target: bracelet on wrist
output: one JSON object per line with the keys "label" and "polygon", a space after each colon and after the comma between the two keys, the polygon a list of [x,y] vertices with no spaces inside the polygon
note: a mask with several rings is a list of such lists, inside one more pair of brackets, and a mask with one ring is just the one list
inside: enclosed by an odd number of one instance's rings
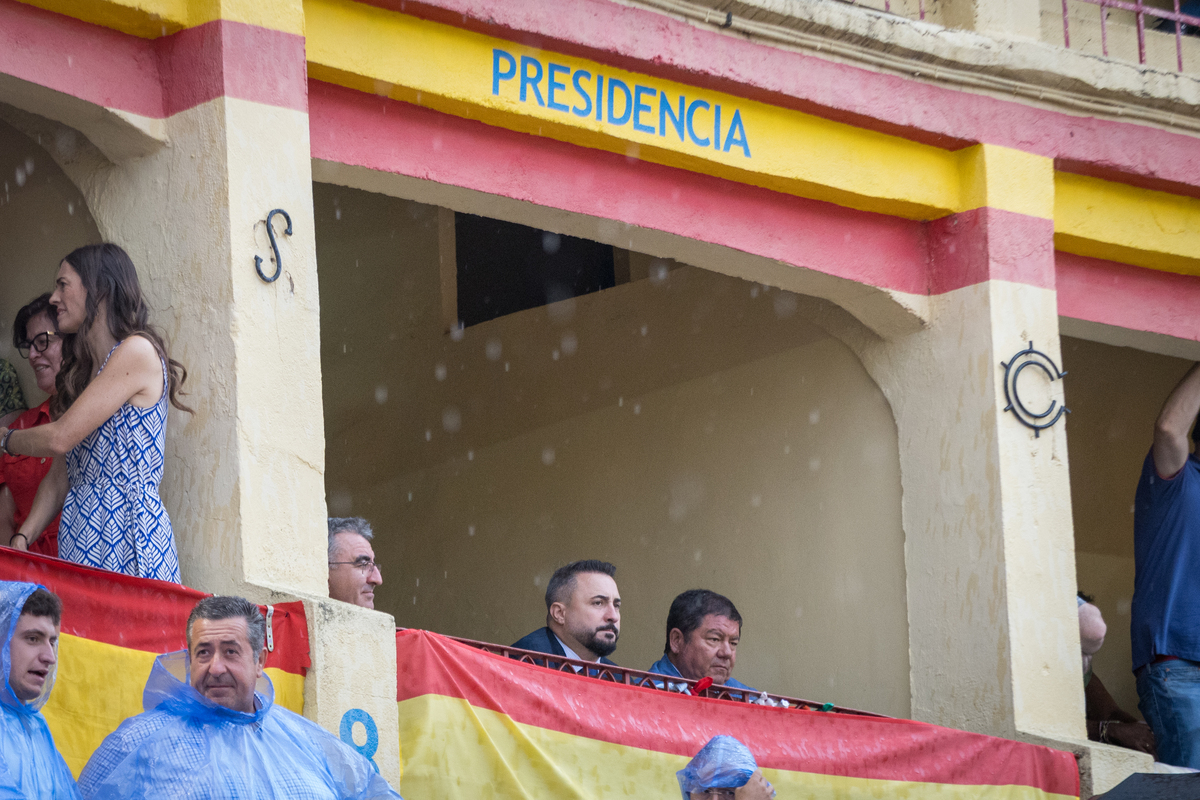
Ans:
{"label": "bracelet on wrist", "polygon": [[11,547],[13,540],[18,536],[19,536],[25,539],[27,546],[29,543],[29,539],[27,535],[23,533],[17,532],[11,536],[9,542],[9,546]]}
{"label": "bracelet on wrist", "polygon": [[11,456],[16,455],[9,450],[9,440],[14,431],[10,427],[0,439],[0,450]]}

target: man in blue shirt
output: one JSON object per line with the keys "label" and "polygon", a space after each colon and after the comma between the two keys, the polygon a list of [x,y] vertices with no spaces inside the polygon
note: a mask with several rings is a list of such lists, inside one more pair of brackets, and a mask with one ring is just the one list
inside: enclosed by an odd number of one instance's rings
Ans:
{"label": "man in blue shirt", "polygon": [[757,691],[732,678],[741,632],[742,618],[734,605],[728,598],[710,590],[694,589],[678,595],[671,604],[666,625],[666,642],[663,656],[647,670],[652,673],[695,680],[710,677],[714,684]]}
{"label": "man in blue shirt", "polygon": [[[1200,459],[1189,451],[1188,432],[1200,411],[1200,364],[1194,365],[1170,394],[1156,422],[1153,447],[1144,464],[1135,499],[1135,589],[1132,603],[1131,642],[1140,709],[1155,734],[1160,762],[1200,769]],[[1200,442],[1200,424],[1191,435]]]}

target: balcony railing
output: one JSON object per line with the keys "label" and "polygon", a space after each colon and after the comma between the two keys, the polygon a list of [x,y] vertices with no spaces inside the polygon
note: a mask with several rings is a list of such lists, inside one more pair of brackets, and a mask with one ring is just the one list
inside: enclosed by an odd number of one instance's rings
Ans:
{"label": "balcony railing", "polygon": [[[1104,55],[1108,57],[1107,18],[1109,9],[1115,9],[1131,12],[1135,15],[1139,62],[1144,65],[1146,61],[1146,16],[1173,23],[1178,71],[1183,72],[1183,49],[1182,38],[1185,34],[1184,28],[1189,27],[1200,31],[1200,17],[1183,14],[1180,7],[1180,0],[1174,0],[1174,11],[1144,5],[1142,0],[1130,3],[1125,0],[1079,0],[1100,7],[1100,23],[1102,50]],[[1068,12],[1068,0],[1062,0],[1064,35],[1064,45],[1070,49],[1070,42]]]}
{"label": "balcony railing", "polygon": [[733,687],[713,685],[700,691],[696,690],[697,681],[660,675],[621,667],[579,660],[456,637],[449,638],[475,648],[523,662],[562,672],[574,672],[602,680],[661,691],[681,693],[680,687],[685,684],[691,694],[709,698],[729,700],[734,702],[874,717],[883,717],[884,715],[842,707],[829,703],[821,703],[763,692],[751,692]]}

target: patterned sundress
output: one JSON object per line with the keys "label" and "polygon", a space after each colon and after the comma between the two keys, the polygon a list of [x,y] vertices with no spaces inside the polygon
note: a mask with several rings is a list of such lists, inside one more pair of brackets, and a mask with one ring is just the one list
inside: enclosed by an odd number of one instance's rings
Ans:
{"label": "patterned sundress", "polygon": [[[164,387],[161,399],[151,408],[138,408],[127,403],[66,455],[69,485],[59,532],[59,555],[63,559],[124,574],[180,583],[180,574],[172,526],[158,490],[163,475],[166,419],[168,407],[167,365],[163,362]],[[110,351],[97,374],[104,369],[120,341]]]}

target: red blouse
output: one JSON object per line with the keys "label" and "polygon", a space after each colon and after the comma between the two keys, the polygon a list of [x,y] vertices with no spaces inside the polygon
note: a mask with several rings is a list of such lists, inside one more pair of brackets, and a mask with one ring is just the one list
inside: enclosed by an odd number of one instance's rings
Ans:
{"label": "red blouse", "polygon": [[[29,515],[39,485],[52,466],[53,458],[46,457],[0,454],[0,484],[7,484],[13,496],[15,506],[14,529],[19,528]],[[31,552],[58,557],[58,532],[60,517],[57,515],[29,548]],[[48,423],[51,419],[48,408],[48,399],[38,407],[26,411],[12,423],[11,428],[15,430],[27,429]]]}

